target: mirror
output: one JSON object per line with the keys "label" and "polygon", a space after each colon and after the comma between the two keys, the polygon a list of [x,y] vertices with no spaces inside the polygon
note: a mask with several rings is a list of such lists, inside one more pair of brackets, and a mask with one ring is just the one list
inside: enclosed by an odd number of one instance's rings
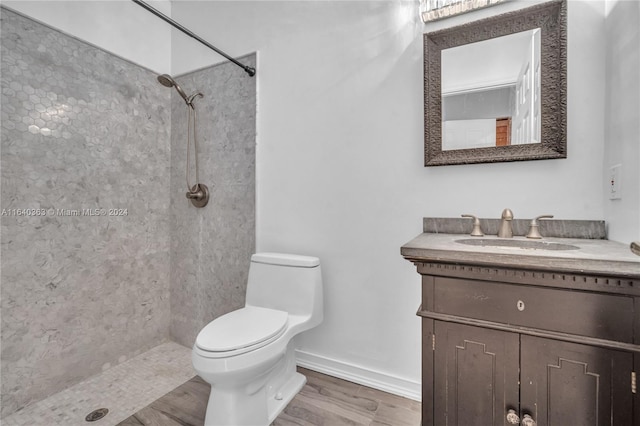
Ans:
{"label": "mirror", "polygon": [[511,145],[540,142],[540,29],[535,29],[447,49],[441,51],[442,139],[442,151],[449,150]]}
{"label": "mirror", "polygon": [[425,56],[425,166],[562,158],[566,158],[566,3],[558,0],[459,26],[425,34],[424,40]]}

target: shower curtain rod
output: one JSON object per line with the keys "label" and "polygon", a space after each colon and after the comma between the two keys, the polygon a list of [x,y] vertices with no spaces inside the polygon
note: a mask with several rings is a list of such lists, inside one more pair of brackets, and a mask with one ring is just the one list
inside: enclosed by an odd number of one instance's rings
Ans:
{"label": "shower curtain rod", "polygon": [[177,22],[141,0],[132,0],[132,1],[171,25],[185,34],[193,38],[240,67],[250,76],[254,76],[256,72],[255,68],[243,64],[228,55],[192,32]]}

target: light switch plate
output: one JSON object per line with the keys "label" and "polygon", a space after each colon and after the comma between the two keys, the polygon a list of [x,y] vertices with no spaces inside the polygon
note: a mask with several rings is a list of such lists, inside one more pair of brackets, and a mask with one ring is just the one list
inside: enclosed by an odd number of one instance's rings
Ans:
{"label": "light switch plate", "polygon": [[613,200],[620,199],[622,194],[621,189],[622,184],[621,177],[621,165],[619,164],[611,167],[610,170],[608,182],[609,186],[609,199]]}

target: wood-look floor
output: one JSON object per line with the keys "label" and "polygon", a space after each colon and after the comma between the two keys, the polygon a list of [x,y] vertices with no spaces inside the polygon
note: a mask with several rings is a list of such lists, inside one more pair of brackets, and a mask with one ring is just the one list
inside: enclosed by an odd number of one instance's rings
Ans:
{"label": "wood-look floor", "polygon": [[[420,403],[306,369],[298,368],[299,372],[307,376],[307,383],[274,422],[271,426],[289,426],[293,425],[306,426],[359,426],[363,425],[378,426],[420,426]],[[120,423],[118,426],[202,426],[210,389],[208,384],[197,376]]]}

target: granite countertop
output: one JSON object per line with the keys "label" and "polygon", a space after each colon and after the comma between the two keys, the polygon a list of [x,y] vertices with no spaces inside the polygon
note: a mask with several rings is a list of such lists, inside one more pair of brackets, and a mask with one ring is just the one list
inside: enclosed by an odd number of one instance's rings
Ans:
{"label": "granite countertop", "polygon": [[[435,261],[481,265],[503,266],[516,268],[615,276],[640,279],[640,256],[633,255],[628,245],[603,239],[565,238],[545,238],[541,241],[573,245],[580,248],[572,250],[544,250],[513,247],[479,246],[465,245],[455,241],[459,240],[479,238],[489,240],[503,240],[494,236],[472,237],[467,234],[430,233],[424,232],[401,247],[401,254],[410,261]],[[515,237],[508,240],[537,241],[523,237]]]}

